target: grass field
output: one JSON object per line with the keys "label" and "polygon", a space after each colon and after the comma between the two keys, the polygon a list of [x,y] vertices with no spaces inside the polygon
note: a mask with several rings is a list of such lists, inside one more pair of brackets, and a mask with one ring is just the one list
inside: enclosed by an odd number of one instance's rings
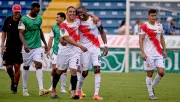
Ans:
{"label": "grass field", "polygon": [[[153,102],[148,99],[148,95],[145,83],[145,73],[140,73],[102,73],[102,81],[100,91],[100,95],[105,99],[101,101],[103,102]],[[4,70],[0,70],[0,102],[72,102],[76,101],[85,102],[90,102],[95,101],[92,98],[94,91],[94,76],[91,72],[85,81],[83,88],[84,92],[88,95],[87,96],[81,100],[71,100],[69,94],[62,94],[59,92],[60,88],[60,84],[58,84],[58,95],[60,95],[61,99],[55,99],[57,100],[49,99],[50,95],[38,96],[38,87],[35,72],[29,72],[29,74],[28,87],[30,96],[28,97],[23,97],[21,93],[22,93],[22,83],[21,79],[20,82],[18,90],[18,94],[11,94],[10,89],[10,80],[7,74]],[[169,74],[168,72],[160,83],[155,89],[156,96],[160,99],[155,101],[158,102],[180,102],[180,74]],[[44,72],[44,88],[48,89],[51,83],[50,80],[50,76],[49,72]],[[69,77],[68,75],[67,88],[65,89],[68,89],[69,83]]]}

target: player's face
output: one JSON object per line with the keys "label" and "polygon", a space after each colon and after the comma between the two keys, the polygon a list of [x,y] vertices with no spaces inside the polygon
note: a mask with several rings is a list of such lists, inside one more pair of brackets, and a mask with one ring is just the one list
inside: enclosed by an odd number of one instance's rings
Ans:
{"label": "player's face", "polygon": [[20,12],[14,12],[13,15],[16,20],[20,18],[21,14]]}
{"label": "player's face", "polygon": [[156,20],[156,13],[150,13],[148,16],[148,17],[150,21],[151,22],[155,22]]}
{"label": "player's face", "polygon": [[68,9],[66,14],[67,14],[68,19],[73,20],[74,20],[76,16],[76,12],[75,8],[70,8]]}
{"label": "player's face", "polygon": [[59,16],[61,15],[57,15],[56,19],[57,23],[58,24],[62,23],[64,20],[64,18],[62,17]]}
{"label": "player's face", "polygon": [[82,9],[78,9],[78,15],[81,20],[85,20],[85,17],[87,13],[86,11]]}
{"label": "player's face", "polygon": [[34,7],[31,11],[31,15],[32,17],[36,17],[39,13],[40,12],[40,8],[35,7],[35,9]]}

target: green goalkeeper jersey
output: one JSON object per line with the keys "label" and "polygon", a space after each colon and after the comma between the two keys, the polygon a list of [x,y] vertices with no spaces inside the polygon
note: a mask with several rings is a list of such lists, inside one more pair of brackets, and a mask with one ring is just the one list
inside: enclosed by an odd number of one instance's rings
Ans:
{"label": "green goalkeeper jersey", "polygon": [[50,37],[54,37],[53,51],[53,53],[57,55],[58,53],[58,46],[60,42],[59,37],[60,39],[60,36],[59,25],[57,24],[53,26],[52,29],[51,34],[50,32]]}
{"label": "green goalkeeper jersey", "polygon": [[41,47],[41,29],[42,19],[40,15],[37,15],[37,17],[33,18],[28,14],[26,15],[22,17],[21,16],[21,21],[19,23],[18,29],[24,29],[25,31],[24,38],[26,43],[30,49],[32,49],[36,48]]}

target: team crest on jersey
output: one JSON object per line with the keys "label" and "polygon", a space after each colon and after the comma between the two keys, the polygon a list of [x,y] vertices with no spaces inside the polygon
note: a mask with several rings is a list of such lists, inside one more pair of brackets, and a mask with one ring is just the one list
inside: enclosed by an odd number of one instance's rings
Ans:
{"label": "team crest on jersey", "polygon": [[21,26],[22,25],[22,21],[19,21],[19,25],[17,26]]}
{"label": "team crest on jersey", "polygon": [[61,29],[61,33],[64,34],[65,34],[65,29]]}
{"label": "team crest on jersey", "polygon": [[150,67],[150,64],[146,64],[146,67]]}

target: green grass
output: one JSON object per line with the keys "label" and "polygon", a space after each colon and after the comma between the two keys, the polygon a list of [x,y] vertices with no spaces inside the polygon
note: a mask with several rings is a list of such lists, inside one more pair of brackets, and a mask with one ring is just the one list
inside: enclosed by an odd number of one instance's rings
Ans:
{"label": "green grass", "polygon": [[[148,94],[147,89],[145,83],[145,73],[137,73],[133,72],[135,73],[102,73],[102,81],[100,91],[100,95],[104,98],[103,102],[153,102],[148,99]],[[71,96],[67,93],[68,94],[62,94],[59,92],[60,88],[60,84],[56,85],[58,86],[57,91],[58,91],[58,95],[60,95],[61,99],[55,99],[57,100],[49,99],[50,95],[38,96],[38,87],[35,72],[29,72],[29,74],[28,87],[30,96],[28,97],[23,97],[21,93],[22,93],[22,83],[21,79],[20,82],[18,90],[18,94],[11,94],[10,89],[10,80],[7,74],[4,70],[0,70],[0,102],[72,102],[76,101],[85,102],[90,102],[95,101],[92,98],[94,91],[94,77],[93,73],[90,73],[89,75],[86,79],[84,83],[83,89],[87,96],[81,100],[71,100],[69,97]],[[176,73],[167,73],[160,83],[155,89],[156,96],[160,99],[155,102],[180,102],[180,74]],[[44,72],[44,88],[48,89],[51,83],[50,80],[50,72]],[[68,89],[69,83],[69,75],[68,77],[67,84],[67,88],[65,89]]]}

